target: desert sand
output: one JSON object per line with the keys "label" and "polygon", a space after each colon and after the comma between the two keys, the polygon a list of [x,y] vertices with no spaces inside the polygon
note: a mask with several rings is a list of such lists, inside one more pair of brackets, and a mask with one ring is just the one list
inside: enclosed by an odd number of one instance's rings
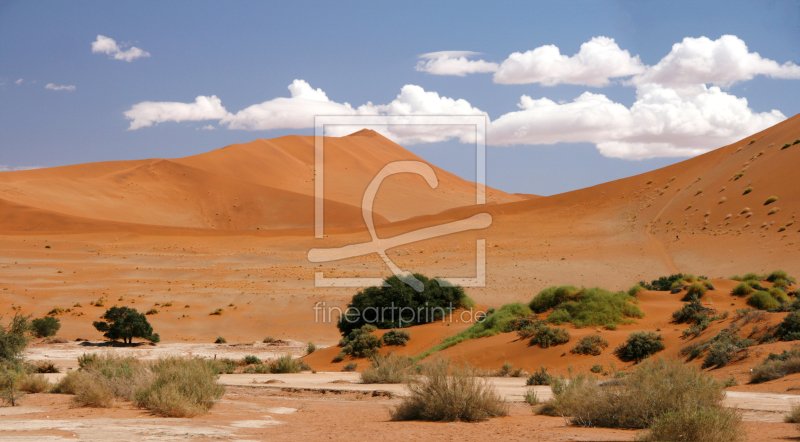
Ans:
{"label": "desert sand", "polygon": [[[235,145],[187,158],[108,162],[0,173],[0,312],[6,318],[18,311],[38,317],[61,307],[61,338],[102,340],[91,324],[112,304],[159,311],[147,317],[163,340],[157,347],[205,355],[218,335],[233,343],[260,343],[266,336],[327,347],[303,359],[319,372],[338,372],[346,362],[332,363],[340,336],[334,323],[315,320],[314,303],[343,308],[357,289],[314,287],[314,272],[323,272],[326,277],[385,277],[391,273],[376,254],[318,265],[307,260],[308,250],[370,241],[360,208],[362,195],[375,173],[390,161],[421,159],[371,130],[325,140],[325,238],[314,239],[314,137],[290,136]],[[800,136],[800,116],[795,116],[769,129],[703,155],[652,172],[554,196],[518,195],[487,188],[487,205],[475,206],[475,185],[432,165],[440,184],[432,190],[420,176],[398,174],[386,180],[379,190],[372,215],[381,239],[483,213],[490,213],[493,224],[485,229],[454,234],[390,249],[387,254],[401,269],[433,276],[474,277],[476,240],[486,239],[487,286],[467,289],[467,294],[484,307],[527,301],[547,286],[568,284],[624,291],[639,281],[680,272],[709,276],[715,287],[702,301],[722,313],[744,307],[744,299],[732,297],[730,275],[784,269],[791,275],[800,274],[800,225],[790,225],[800,207],[800,189],[793,174],[800,166],[800,145],[780,149]],[[533,416],[525,404],[515,404],[510,417],[477,424],[389,423],[385,405],[397,399],[360,397],[356,392],[331,398],[311,392],[288,393],[235,384],[212,414],[187,423],[155,418],[132,408],[113,410],[67,409],[65,397],[33,394],[22,409],[0,416],[0,431],[11,440],[59,440],[83,424],[88,441],[106,427],[125,433],[136,418],[143,438],[177,438],[184,434],[210,439],[314,439],[320,424],[333,439],[353,438],[345,429],[346,415],[364,415],[363,437],[379,431],[389,438],[441,437],[480,438],[502,433],[507,440],[527,439],[534,430],[541,440],[628,440],[635,432],[567,427],[562,419]],[[494,371],[507,361],[530,372],[545,364],[556,375],[614,361],[621,370],[631,370],[608,351],[597,357],[566,354],[563,348],[533,348],[510,333],[465,342],[445,350],[442,355]],[[670,323],[670,314],[682,305],[680,293],[644,292],[638,298],[646,317],[616,330],[569,329],[574,338],[599,332],[614,348],[633,330],[661,331],[667,344],[662,356],[675,357],[684,345],[680,326]],[[754,346],[746,358],[710,373],[719,379],[737,378],[742,385],[728,389],[732,392],[784,394],[800,380],[792,376],[758,385],[745,385],[748,371],[767,354],[791,347],[787,342]],[[412,327],[412,341],[401,351],[413,356],[470,325],[457,321]],[[767,424],[746,418],[750,441],[797,436],[789,424]],[[44,344],[36,344],[30,354],[38,358],[50,352],[67,367],[74,352],[60,358]],[[20,433],[13,426],[21,420],[42,423],[35,433]],[[265,407],[297,408],[290,414],[257,412]],[[63,428],[45,424],[41,413],[68,423]],[[698,339],[708,338],[726,326],[724,321],[709,328]],[[767,323],[779,323],[783,314],[769,314]],[[102,299],[103,308],[89,304]],[[223,315],[208,315],[220,307]],[[765,206],[770,195],[779,199]]]}

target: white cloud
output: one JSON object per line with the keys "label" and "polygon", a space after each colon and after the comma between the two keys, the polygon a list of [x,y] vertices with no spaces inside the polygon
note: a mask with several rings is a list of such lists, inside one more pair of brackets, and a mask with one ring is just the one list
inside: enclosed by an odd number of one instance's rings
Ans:
{"label": "white cloud", "polygon": [[221,100],[213,94],[212,96],[198,96],[194,103],[166,102],[143,102],[133,105],[131,109],[123,113],[126,118],[132,120],[128,129],[133,130],[151,126],[155,123],[171,121],[177,122],[188,121],[218,120],[226,117],[228,113],[221,104]]}
{"label": "white cloud", "polygon": [[476,52],[466,51],[441,51],[421,55],[419,58],[427,61],[420,60],[415,68],[417,71],[426,72],[435,75],[452,75],[464,77],[466,74],[479,73],[488,73],[497,71],[498,67],[498,63],[488,62],[481,60],[469,60],[468,57],[480,54]]}
{"label": "white cloud", "polygon": [[42,168],[42,166],[21,166],[13,167],[6,165],[4,165],[0,164],[0,172],[15,171],[33,170]]}
{"label": "white cloud", "polygon": [[99,34],[96,39],[92,44],[92,53],[102,53],[110,55],[112,59],[123,60],[129,62],[141,57],[150,57],[149,53],[137,47],[132,47],[126,50],[123,50],[114,39],[100,35]]}
{"label": "white cloud", "polygon": [[23,80],[23,78],[20,78],[14,82],[17,86],[18,85],[22,84]]}
{"label": "white cloud", "polygon": [[498,70],[494,75],[494,82],[504,84],[517,84],[540,83],[546,87],[564,83],[600,87],[607,86],[612,78],[624,77],[642,73],[645,68],[638,56],[631,56],[627,50],[620,49],[613,39],[600,36],[582,44],[579,52],[571,57],[561,54],[559,48],[553,45],[541,46],[523,53],[515,52],[502,62]]}
{"label": "white cloud", "polygon": [[524,95],[519,105],[520,111],[505,114],[491,123],[487,142],[494,145],[553,144],[560,142],[594,142],[603,156],[633,160],[660,157],[672,157],[696,155],[733,142],[783,121],[786,117],[778,111],[755,113],[747,105],[747,100],[730,95],[719,88],[696,85],[691,88],[677,90],[658,85],[651,84],[637,87],[637,101],[629,108],[612,101],[605,96],[586,92],[570,103],[559,104],[546,99],[534,100]]}
{"label": "white cloud", "polygon": [[209,124],[210,125],[205,125],[199,128],[196,128],[196,130],[214,130],[218,129],[214,126]]}
{"label": "white cloud", "polygon": [[58,91],[64,90],[68,91],[72,91],[76,89],[77,88],[73,85],[56,85],[52,83],[50,83],[45,86],[46,89]]}
{"label": "white cloud", "polygon": [[674,87],[704,83],[726,86],[735,83],[752,79],[757,75],[763,75],[774,78],[800,79],[800,66],[788,61],[782,65],[775,61],[761,57],[758,53],[749,51],[744,41],[733,35],[725,35],[716,40],[712,40],[706,37],[694,38],[687,37],[680,43],[674,44],[669,54],[653,66],[648,68],[644,73],[633,78],[632,82],[636,84],[656,83]]}

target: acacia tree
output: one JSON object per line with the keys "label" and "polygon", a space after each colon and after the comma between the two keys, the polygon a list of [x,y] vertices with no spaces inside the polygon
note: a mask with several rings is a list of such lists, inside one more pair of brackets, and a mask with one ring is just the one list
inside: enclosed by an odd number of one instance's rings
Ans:
{"label": "acacia tree", "polygon": [[148,340],[152,342],[159,342],[160,338],[157,333],[153,333],[153,329],[147,320],[145,314],[139,312],[135,309],[127,307],[112,307],[105,312],[101,317],[102,321],[97,321],[93,322],[93,326],[99,331],[103,333],[106,338],[114,341],[121,340],[125,343],[132,343],[132,338],[140,338]]}

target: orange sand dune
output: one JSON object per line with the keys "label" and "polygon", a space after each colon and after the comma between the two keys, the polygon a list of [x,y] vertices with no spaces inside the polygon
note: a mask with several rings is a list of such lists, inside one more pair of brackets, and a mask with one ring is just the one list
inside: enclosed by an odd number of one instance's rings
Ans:
{"label": "orange sand dune", "polygon": [[[375,253],[330,263],[310,263],[306,255],[311,248],[334,247],[369,241],[358,207],[363,189],[384,162],[417,157],[372,132],[361,132],[347,137],[326,139],[326,239],[313,238],[313,137],[288,137],[256,141],[182,159],[100,163],[30,171],[0,173],[0,314],[13,315],[12,307],[40,316],[55,308],[83,304],[61,316],[63,337],[99,338],[90,324],[104,311],[87,304],[103,296],[106,305],[131,305],[142,310],[158,307],[159,313],[149,317],[164,341],[212,341],[222,335],[230,342],[262,340],[266,335],[332,346],[340,340],[334,323],[317,321],[312,308],[317,301],[342,308],[358,289],[314,286],[316,272],[328,277],[386,277],[390,271]],[[381,188],[375,206],[379,237],[384,238],[485,212],[493,217],[488,229],[459,233],[395,247],[386,253],[400,269],[436,276],[474,277],[477,240],[486,241],[486,286],[466,289],[478,303],[497,307],[511,301],[526,302],[546,286],[566,284],[624,290],[637,282],[680,271],[715,278],[718,290],[707,295],[720,312],[742,307],[744,300],[730,299],[730,282],[719,279],[747,272],[765,272],[780,268],[800,276],[800,225],[792,222],[800,200],[800,191],[791,172],[800,168],[800,144],[780,149],[800,137],[800,115],[754,136],[663,169],[559,195],[531,199],[489,190],[491,204],[474,207],[473,185],[436,168],[441,186],[433,191],[419,176],[391,176]],[[490,369],[507,362],[532,370],[543,364],[560,371],[571,365],[582,370],[594,363],[611,364],[610,351],[595,359],[571,356],[567,348],[537,349],[507,334],[460,344],[443,353]],[[664,355],[675,355],[684,344],[668,316],[680,306],[679,295],[644,293],[639,302],[647,316],[636,324],[600,332],[614,347],[631,331],[661,329],[668,343]],[[436,341],[464,326],[434,324],[411,331],[416,335],[407,350]],[[714,373],[739,376],[756,362],[754,358]],[[308,357],[326,367],[335,352],[332,348]],[[701,336],[716,333],[724,324],[716,323]],[[593,330],[573,330],[573,340]],[[226,310],[222,316],[208,315],[218,307]],[[759,352],[780,347],[783,343],[760,347]],[[779,200],[765,206],[766,198],[773,195]],[[172,301],[173,308],[154,306]]]}

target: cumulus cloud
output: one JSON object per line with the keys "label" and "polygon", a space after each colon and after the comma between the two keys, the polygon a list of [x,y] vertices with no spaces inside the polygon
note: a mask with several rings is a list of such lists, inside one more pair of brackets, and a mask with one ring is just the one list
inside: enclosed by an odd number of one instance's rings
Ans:
{"label": "cumulus cloud", "polygon": [[633,77],[632,82],[636,84],[656,83],[674,87],[704,83],[726,86],[751,79],[758,75],[764,75],[771,78],[800,79],[800,66],[788,61],[782,65],[775,61],[761,57],[757,52],[750,52],[744,41],[733,35],[725,35],[716,40],[712,40],[706,37],[694,38],[687,37],[680,43],[676,43],[668,55],[640,75]]}
{"label": "cumulus cloud", "polygon": [[517,84],[540,83],[546,86],[553,86],[559,84],[573,84],[600,87],[609,85],[612,78],[624,77],[642,73],[645,69],[638,56],[631,56],[627,50],[622,50],[612,38],[598,36],[581,45],[580,51],[571,57],[561,54],[559,48],[554,45],[541,46],[523,53],[515,52],[502,62],[494,76],[494,82],[504,84]]}
{"label": "cumulus cloud", "polygon": [[218,120],[227,117],[228,113],[221,103],[220,99],[214,95],[210,96],[198,96],[194,103],[166,102],[155,102],[147,101],[133,105],[131,109],[123,113],[126,118],[132,120],[128,129],[133,130],[151,126],[155,123],[171,121],[175,122],[188,121]]}
{"label": "cumulus cloud", "polygon": [[503,115],[491,123],[487,142],[494,145],[553,144],[560,142],[594,142],[603,156],[635,160],[658,157],[693,156],[733,142],[783,121],[786,117],[778,111],[758,113],[749,108],[745,98],[739,98],[722,91],[719,87],[696,85],[690,89],[677,90],[654,84],[638,86],[636,102],[629,108],[614,102],[603,95],[586,92],[570,103],[559,104],[547,99],[536,100],[524,95],[518,105],[521,110]]}
{"label": "cumulus cloud", "polygon": [[129,62],[141,57],[150,57],[149,53],[137,47],[131,47],[127,50],[123,50],[114,39],[99,34],[96,39],[92,44],[92,53],[103,53],[109,55],[111,59],[123,60]]}
{"label": "cumulus cloud", "polygon": [[468,57],[480,54],[476,52],[466,51],[441,51],[424,54],[419,56],[420,60],[415,68],[417,71],[426,72],[435,75],[452,75],[464,77],[466,74],[479,73],[488,73],[497,71],[499,64],[482,60],[469,60]]}
{"label": "cumulus cloud", "polygon": [[64,90],[68,91],[72,91],[76,89],[77,88],[73,85],[56,85],[52,83],[50,83],[45,86],[46,89],[58,91]]}

